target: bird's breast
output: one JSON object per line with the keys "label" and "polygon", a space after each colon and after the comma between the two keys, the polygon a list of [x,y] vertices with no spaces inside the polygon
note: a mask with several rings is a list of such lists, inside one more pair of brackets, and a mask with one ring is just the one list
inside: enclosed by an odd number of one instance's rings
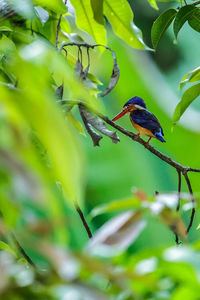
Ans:
{"label": "bird's breast", "polygon": [[137,124],[133,122],[131,118],[130,119],[133,126],[140,134],[141,135],[145,135],[151,137],[155,137],[154,135],[150,130],[140,126],[140,125]]}

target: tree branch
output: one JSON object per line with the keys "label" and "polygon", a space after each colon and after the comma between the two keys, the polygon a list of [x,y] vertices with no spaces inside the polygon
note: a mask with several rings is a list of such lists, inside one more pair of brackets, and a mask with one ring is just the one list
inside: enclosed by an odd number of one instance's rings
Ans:
{"label": "tree branch", "polygon": [[187,172],[186,172],[182,174],[184,175],[188,188],[189,192],[190,192],[192,204],[193,206],[191,215],[190,220],[190,222],[187,228],[187,234],[192,226],[195,213],[195,200],[193,194],[192,188],[191,185]]}
{"label": "tree branch", "polygon": [[181,173],[178,169],[177,171],[178,175],[178,201],[176,211],[179,211],[180,207],[180,199],[181,185]]}

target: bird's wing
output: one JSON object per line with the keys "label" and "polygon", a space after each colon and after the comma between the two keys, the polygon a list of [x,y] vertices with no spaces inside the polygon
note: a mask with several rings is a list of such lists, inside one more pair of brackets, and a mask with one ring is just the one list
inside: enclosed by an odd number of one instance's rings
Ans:
{"label": "bird's wing", "polygon": [[157,118],[150,112],[146,110],[136,110],[131,113],[131,118],[133,122],[139,125],[144,128],[151,130],[153,132],[157,132],[161,130],[163,137],[164,135],[163,130]]}

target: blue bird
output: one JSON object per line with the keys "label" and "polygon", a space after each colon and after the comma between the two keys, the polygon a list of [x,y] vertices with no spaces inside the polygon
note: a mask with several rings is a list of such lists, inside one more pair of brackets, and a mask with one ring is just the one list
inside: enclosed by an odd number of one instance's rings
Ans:
{"label": "blue bird", "polygon": [[151,112],[146,109],[146,105],[143,99],[139,97],[135,96],[125,103],[125,104],[122,111],[111,120],[115,121],[120,118],[124,115],[129,112],[130,114],[130,119],[132,123],[132,124],[137,131],[139,131],[138,136],[142,135],[146,135],[150,137],[149,138],[147,142],[148,144],[151,139],[151,138],[155,138],[162,142],[166,142],[165,141],[163,137],[164,135],[163,130],[157,118]]}

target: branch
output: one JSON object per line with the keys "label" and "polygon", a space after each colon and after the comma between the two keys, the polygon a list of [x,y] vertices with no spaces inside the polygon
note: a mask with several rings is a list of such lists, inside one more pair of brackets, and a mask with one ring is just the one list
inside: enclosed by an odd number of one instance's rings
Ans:
{"label": "branch", "polygon": [[[180,207],[180,203],[181,197],[180,198],[181,186],[181,173],[178,169],[177,171],[178,175],[178,201],[176,211],[179,211]],[[179,238],[177,233],[175,233],[175,240],[177,245],[179,245]]]}
{"label": "branch", "polygon": [[80,217],[83,224],[83,226],[84,226],[89,238],[91,239],[92,237],[92,233],[86,221],[82,211],[77,202],[74,202],[75,207]]}
{"label": "branch", "polygon": [[193,207],[192,210],[191,216],[190,218],[190,222],[187,228],[187,234],[192,226],[195,213],[195,200],[193,194],[192,188],[191,185],[187,172],[186,172],[182,174],[184,175],[188,188],[188,189],[190,193]]}
{"label": "branch", "polygon": [[177,206],[176,211],[179,211],[180,207],[180,199],[181,185],[181,173],[178,169],[177,171],[178,175],[178,202]]}

